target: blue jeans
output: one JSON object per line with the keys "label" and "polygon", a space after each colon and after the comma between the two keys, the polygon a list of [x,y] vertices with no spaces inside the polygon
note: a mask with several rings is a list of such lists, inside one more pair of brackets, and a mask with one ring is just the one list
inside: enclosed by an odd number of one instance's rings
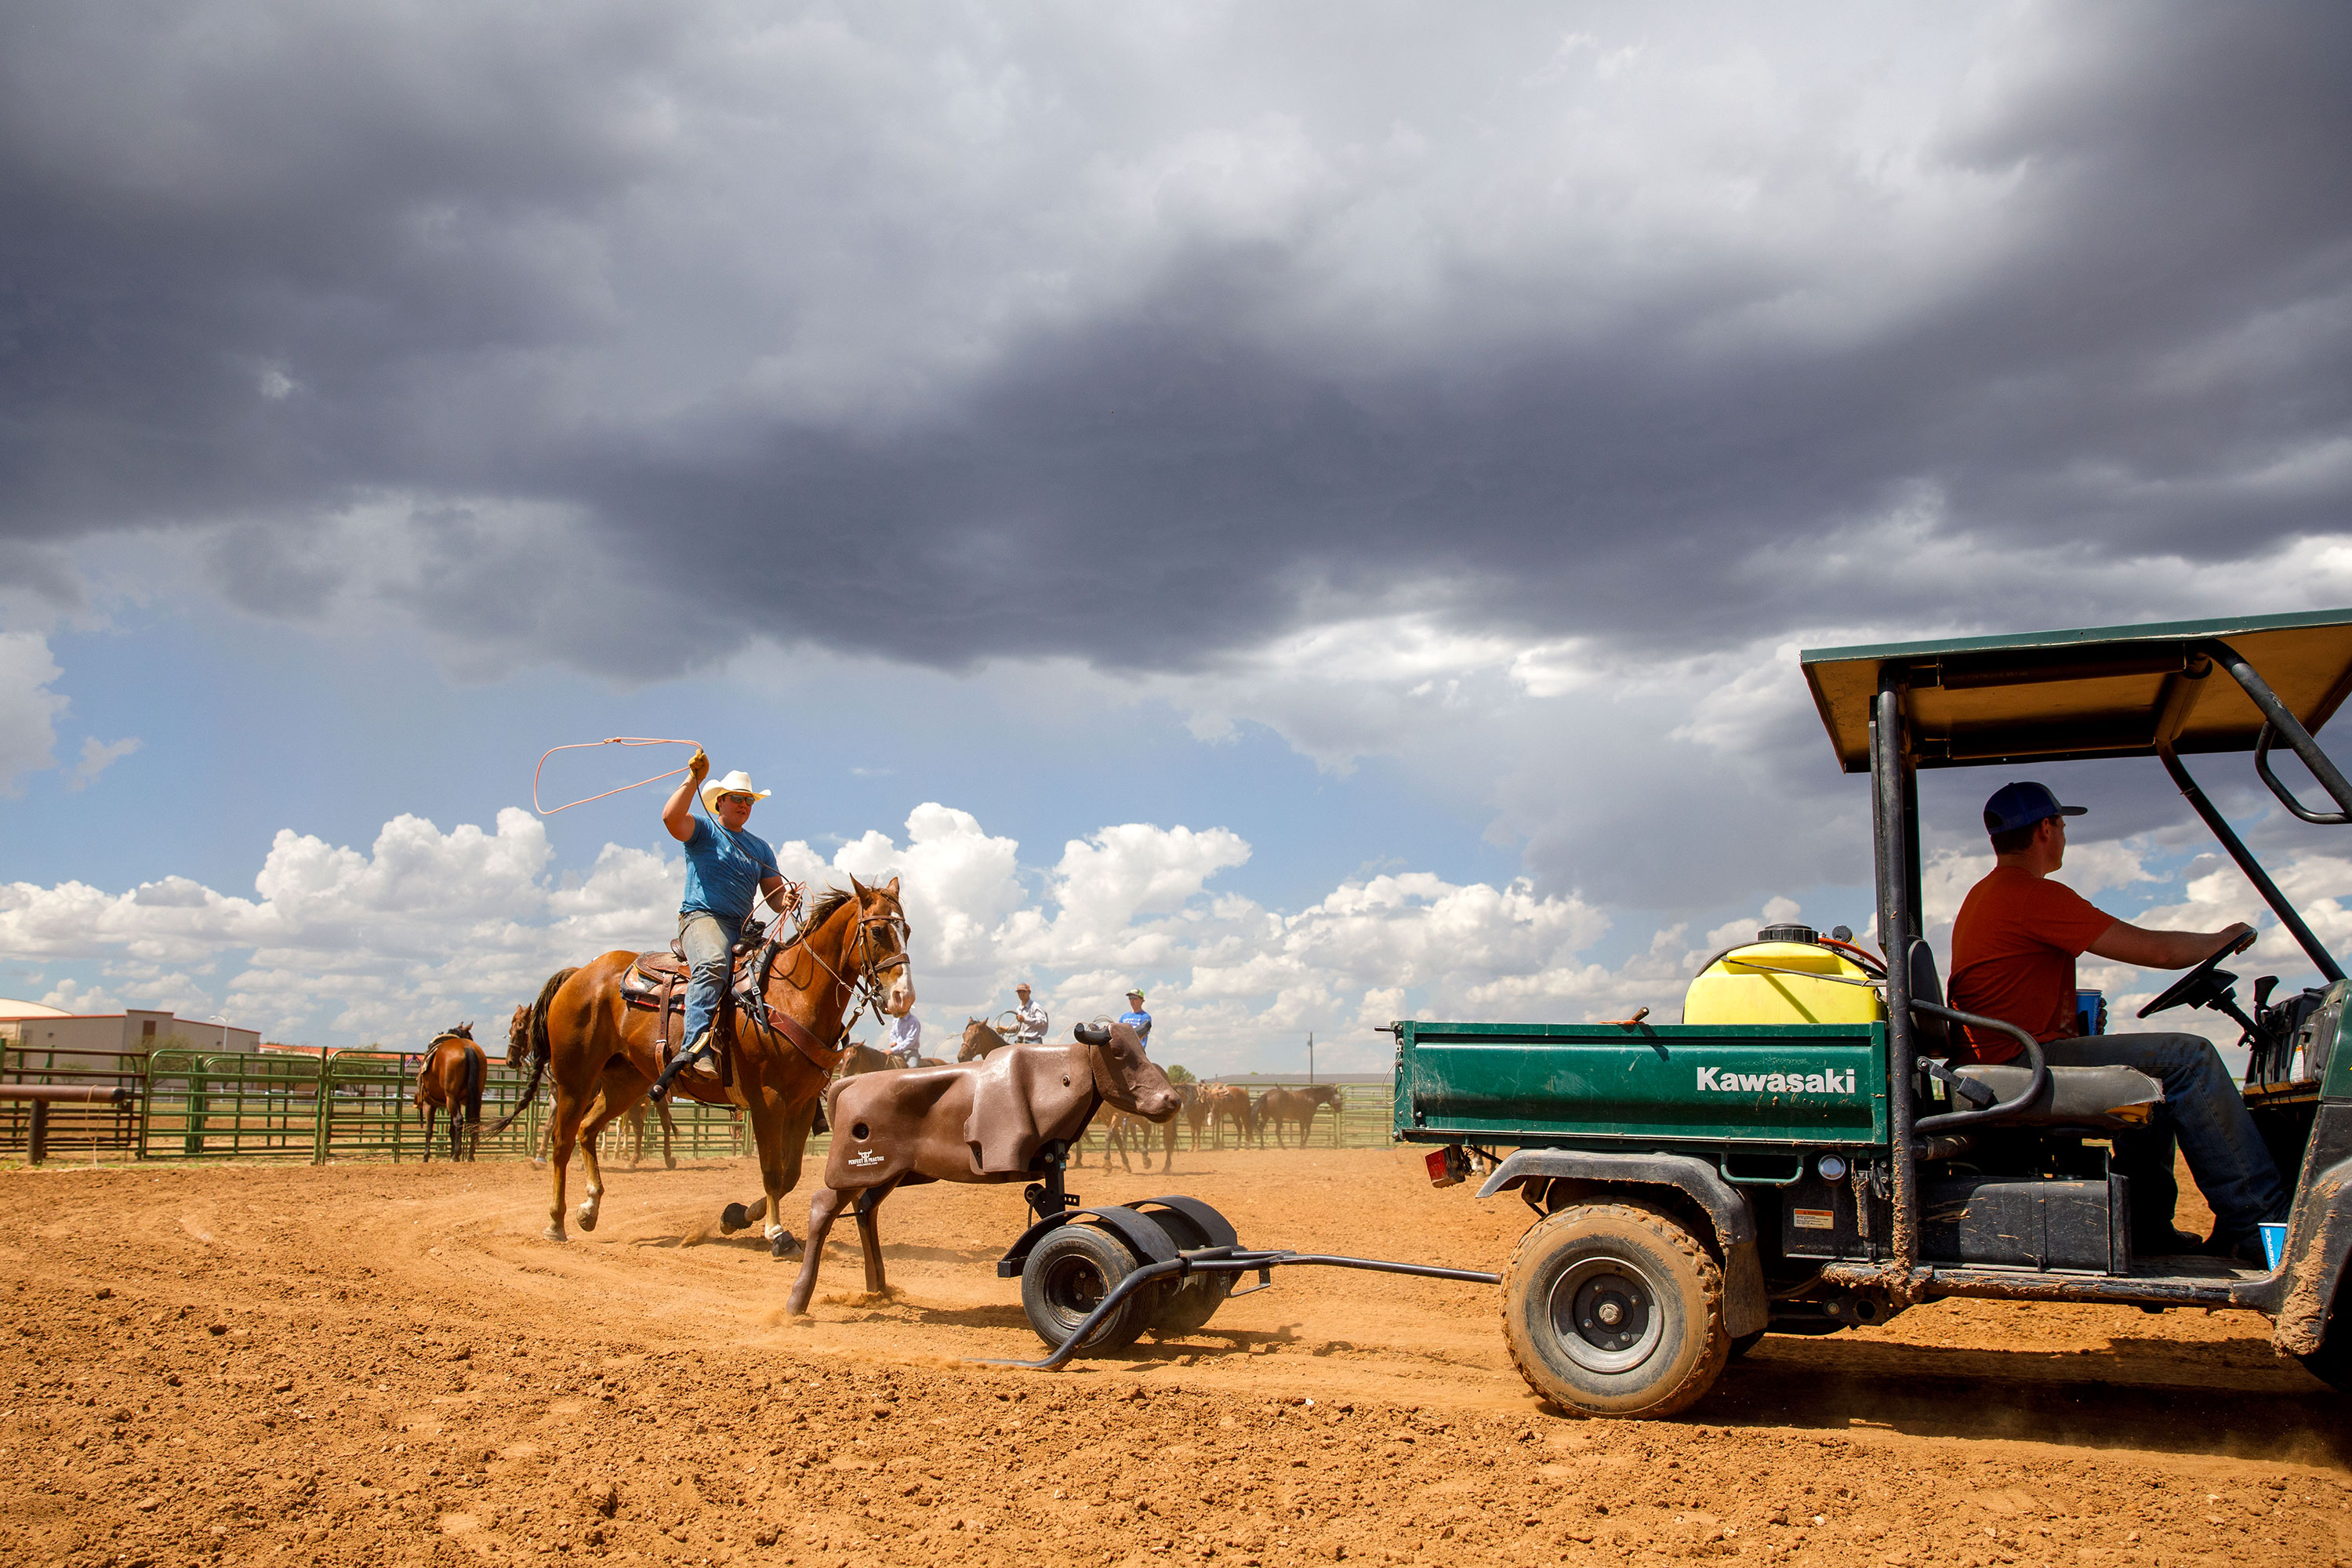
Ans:
{"label": "blue jeans", "polygon": [[2131,1180],[2135,1234],[2161,1235],[2169,1225],[2177,1189],[2172,1167],[2175,1139],[2214,1215],[2217,1237],[2231,1242],[2252,1241],[2257,1222],[2283,1217],[2290,1196],[2238,1090],[2211,1045],[2200,1036],[2168,1033],[2102,1036],[2049,1041],[2043,1047],[2048,1062],[2054,1066],[2126,1066],[2159,1079],[2166,1101],[2156,1122],[2147,1130],[2115,1134],[2116,1170]]}
{"label": "blue jeans", "polygon": [[730,922],[703,910],[681,915],[680,937],[689,972],[685,1014],[685,1043],[690,1045],[710,1027],[731,978],[733,943],[741,922]]}

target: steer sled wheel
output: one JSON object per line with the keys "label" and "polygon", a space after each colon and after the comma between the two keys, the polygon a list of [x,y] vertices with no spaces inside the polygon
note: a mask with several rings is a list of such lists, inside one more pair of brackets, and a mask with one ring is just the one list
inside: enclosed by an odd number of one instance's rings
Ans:
{"label": "steer sled wheel", "polygon": [[1727,1363],[1731,1347],[1720,1319],[1723,1290],[1719,1268],[1700,1241],[1677,1221],[1655,1211],[1624,1205],[1601,1204],[1564,1208],[1532,1226],[1519,1243],[1503,1277],[1505,1339],[1514,1361],[1534,1392],[1565,1409],[1595,1415],[1665,1416],[1686,1407],[1711,1388]]}
{"label": "steer sled wheel", "polygon": [[[1236,1277],[1231,1273],[1193,1273],[1174,1289],[1162,1288],[1155,1292],[1155,1305],[1147,1328],[1157,1341],[1179,1338],[1202,1330],[1231,1294]],[[1179,1209],[1154,1210],[1150,1216],[1169,1235],[1180,1250],[1202,1249],[1210,1246],[1210,1238]]]}
{"label": "steer sled wheel", "polygon": [[[1139,1266],[1133,1254],[1118,1237],[1096,1226],[1075,1222],[1057,1227],[1032,1248],[1022,1271],[1022,1304],[1030,1322],[1048,1345],[1058,1348],[1125,1277]],[[1149,1285],[1129,1296],[1079,1349],[1092,1354],[1112,1353],[1129,1347],[1149,1325],[1158,1289]]]}

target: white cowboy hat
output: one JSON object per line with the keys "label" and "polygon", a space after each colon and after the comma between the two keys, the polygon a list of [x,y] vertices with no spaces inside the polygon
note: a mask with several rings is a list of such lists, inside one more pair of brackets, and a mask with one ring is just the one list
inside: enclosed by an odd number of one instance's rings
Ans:
{"label": "white cowboy hat", "polygon": [[716,812],[716,796],[728,794],[748,794],[757,800],[768,798],[770,792],[756,789],[745,771],[737,769],[723,778],[706,782],[700,792],[706,809]]}

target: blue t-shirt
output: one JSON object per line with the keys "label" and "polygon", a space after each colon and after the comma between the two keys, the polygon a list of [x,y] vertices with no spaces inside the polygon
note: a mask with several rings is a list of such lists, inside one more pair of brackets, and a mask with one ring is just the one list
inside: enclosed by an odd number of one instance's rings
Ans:
{"label": "blue t-shirt", "polygon": [[1139,1037],[1148,1045],[1152,1019],[1147,1012],[1132,1011],[1122,1015],[1118,1021],[1127,1025],[1135,1030]]}
{"label": "blue t-shirt", "polygon": [[692,835],[683,844],[688,868],[681,915],[706,912],[739,926],[751,912],[762,880],[781,876],[769,844],[746,830],[729,830],[697,816]]}

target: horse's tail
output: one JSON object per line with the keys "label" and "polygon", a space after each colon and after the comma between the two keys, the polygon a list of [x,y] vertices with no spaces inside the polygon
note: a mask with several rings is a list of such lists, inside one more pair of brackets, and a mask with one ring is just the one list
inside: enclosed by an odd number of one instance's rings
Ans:
{"label": "horse's tail", "polygon": [[478,1126],[481,1103],[486,1085],[487,1062],[485,1054],[477,1049],[464,1052],[464,1067],[459,1092],[463,1105],[470,1120]]}
{"label": "horse's tail", "polygon": [[551,1049],[547,1020],[553,995],[578,972],[577,966],[561,970],[550,976],[531,1007],[529,1022],[530,1059],[530,1077],[512,1110],[488,1131],[494,1136],[503,1132],[532,1103],[551,1058]]}

